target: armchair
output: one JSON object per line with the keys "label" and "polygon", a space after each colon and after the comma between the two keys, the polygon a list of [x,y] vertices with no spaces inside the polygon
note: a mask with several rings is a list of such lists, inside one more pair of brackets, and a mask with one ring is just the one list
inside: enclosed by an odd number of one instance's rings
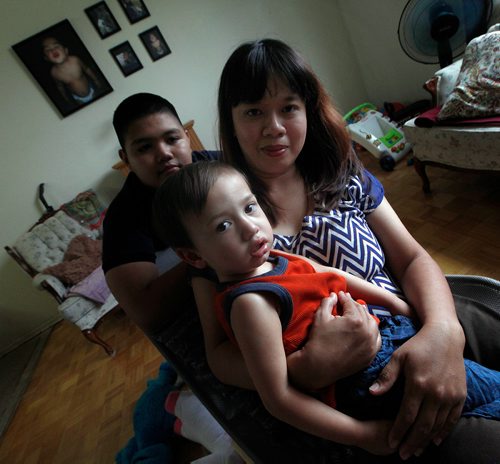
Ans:
{"label": "armchair", "polygon": [[99,239],[99,230],[91,230],[82,225],[63,211],[59,211],[44,215],[31,229],[19,237],[13,246],[4,246],[7,252],[32,279],[33,284],[39,289],[48,291],[58,303],[58,309],[63,318],[75,324],[90,342],[100,345],[109,356],[114,356],[115,350],[97,334],[96,327],[103,317],[118,306],[117,302],[107,288],[100,267],[85,278],[86,297],[72,292],[73,286],[53,275],[45,272],[51,267],[62,263],[69,245],[78,236],[94,240]]}
{"label": "armchair", "polygon": [[425,83],[424,88],[432,94],[435,107],[419,116],[407,122],[404,126],[405,135],[413,144],[414,163],[416,171],[422,179],[424,193],[430,193],[430,183],[426,173],[426,166],[430,165],[463,170],[490,171],[500,171],[500,66],[498,60],[498,48],[500,44],[500,24],[496,24],[489,29],[488,33],[474,39],[467,45],[464,58],[436,72],[433,78]]}

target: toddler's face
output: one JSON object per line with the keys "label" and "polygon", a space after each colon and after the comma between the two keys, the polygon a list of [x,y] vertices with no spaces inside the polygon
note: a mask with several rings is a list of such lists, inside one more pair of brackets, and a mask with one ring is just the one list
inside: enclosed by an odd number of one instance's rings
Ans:
{"label": "toddler's face", "polygon": [[67,57],[68,52],[67,48],[60,44],[56,39],[52,38],[48,38],[43,41],[43,52],[46,59],[50,62],[54,64],[59,64],[65,61]]}
{"label": "toddler's face", "polygon": [[269,254],[273,238],[272,228],[267,218],[245,180],[239,173],[222,173],[209,191],[205,205],[200,215],[187,214],[183,222],[197,252],[204,262],[214,269],[221,281],[239,280],[251,276],[266,260]]}

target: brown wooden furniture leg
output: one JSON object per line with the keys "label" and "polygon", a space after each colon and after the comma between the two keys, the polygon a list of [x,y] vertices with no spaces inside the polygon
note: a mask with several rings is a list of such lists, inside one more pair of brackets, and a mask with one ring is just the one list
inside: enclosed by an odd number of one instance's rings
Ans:
{"label": "brown wooden furniture leg", "polygon": [[103,347],[103,348],[109,356],[113,357],[116,353],[116,351],[108,344],[98,336],[97,332],[93,329],[87,329],[82,331],[83,335],[91,342],[99,345]]}
{"label": "brown wooden furniture leg", "polygon": [[431,192],[430,187],[430,182],[427,175],[426,171],[426,167],[425,163],[420,161],[418,158],[414,158],[414,163],[415,169],[419,176],[421,177],[423,190],[426,194]]}

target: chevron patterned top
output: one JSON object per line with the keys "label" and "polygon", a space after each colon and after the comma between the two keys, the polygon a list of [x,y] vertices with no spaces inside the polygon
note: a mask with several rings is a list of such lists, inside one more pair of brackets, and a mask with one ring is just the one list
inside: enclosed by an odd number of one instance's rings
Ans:
{"label": "chevron patterned top", "polygon": [[359,177],[351,177],[337,208],[329,211],[317,206],[313,214],[304,217],[301,229],[295,236],[274,235],[273,247],[279,250],[305,256],[323,265],[335,267],[360,277],[401,296],[401,293],[385,266],[385,256],[380,244],[370,228],[366,220],[366,215],[375,210],[378,205],[382,202],[384,194],[383,185],[372,175],[365,170],[363,182]]}

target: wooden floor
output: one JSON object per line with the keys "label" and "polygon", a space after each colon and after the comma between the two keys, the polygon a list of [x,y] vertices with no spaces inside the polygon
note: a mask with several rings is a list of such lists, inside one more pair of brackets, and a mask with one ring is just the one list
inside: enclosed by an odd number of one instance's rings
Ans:
{"label": "wooden floor", "polygon": [[483,275],[500,280],[500,173],[481,174],[470,171],[456,171],[435,167],[426,167],[431,185],[431,194],[423,194],[420,178],[415,171],[405,160],[400,161],[393,172],[383,171],[378,165],[378,161],[366,151],[360,154],[364,163],[383,183],[387,198],[413,236],[419,241],[440,265],[445,274],[455,274]]}
{"label": "wooden floor", "polygon": [[[162,358],[146,338],[121,312],[106,319],[100,327],[100,333],[118,350],[115,358],[108,358],[101,349],[87,342],[73,325],[63,322],[56,326],[41,357],[32,381],[13,419],[0,444],[0,463],[100,464],[113,463],[116,452],[123,447],[132,435],[132,414],[136,400],[145,389],[147,380],[156,377]],[[408,228],[436,259],[445,273],[486,275],[500,280],[500,193],[499,176],[457,172],[435,168],[428,168],[433,193],[427,196],[422,192],[420,180],[412,168],[402,160],[393,172],[383,172],[373,157],[367,153],[361,153],[362,160],[384,184],[387,197]]]}

